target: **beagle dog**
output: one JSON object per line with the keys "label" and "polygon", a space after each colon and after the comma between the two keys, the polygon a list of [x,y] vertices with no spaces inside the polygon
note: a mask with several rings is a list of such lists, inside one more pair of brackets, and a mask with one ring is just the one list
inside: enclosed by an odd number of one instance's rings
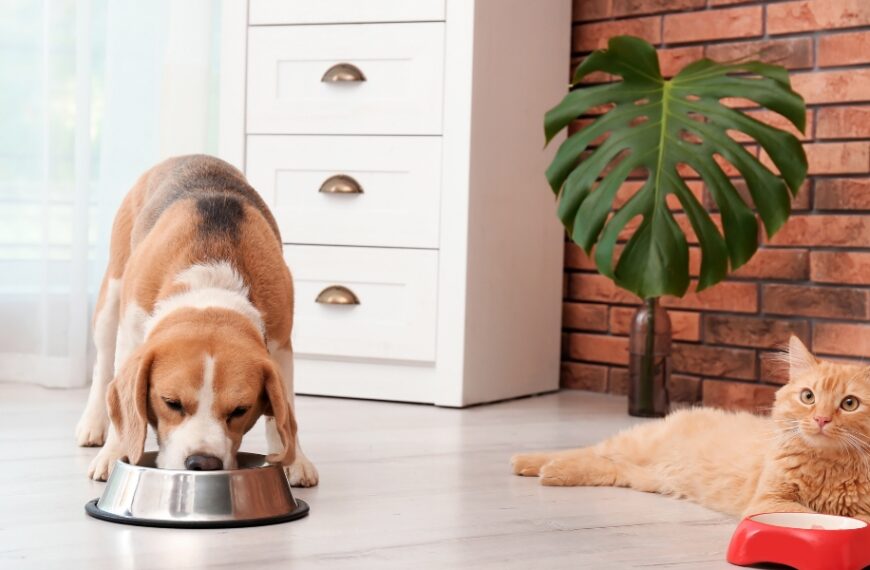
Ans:
{"label": "beagle dog", "polygon": [[140,462],[149,423],[156,432],[159,449],[156,466],[169,469],[213,470],[234,468],[241,438],[265,414],[270,462],[282,463],[293,486],[317,485],[318,473],[299,447],[293,400],[293,363],[290,339],[293,315],[293,283],[282,254],[282,243],[277,225],[264,202],[239,171],[224,161],[203,154],[171,158],[144,173],[124,199],[113,225],[108,268],[100,290],[94,318],[94,335],[97,351],[89,399],[75,433],[80,446],[103,446],[89,466],[88,476],[96,480],[106,480],[116,460],[124,457],[133,464]]}

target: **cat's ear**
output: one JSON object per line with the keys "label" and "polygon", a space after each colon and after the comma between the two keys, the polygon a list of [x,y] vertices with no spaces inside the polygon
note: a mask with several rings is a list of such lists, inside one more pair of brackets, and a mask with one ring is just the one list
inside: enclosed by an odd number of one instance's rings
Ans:
{"label": "cat's ear", "polygon": [[817,365],[818,361],[810,352],[803,343],[797,336],[792,335],[789,340],[788,353],[789,375],[790,379],[794,379],[799,375],[813,368]]}

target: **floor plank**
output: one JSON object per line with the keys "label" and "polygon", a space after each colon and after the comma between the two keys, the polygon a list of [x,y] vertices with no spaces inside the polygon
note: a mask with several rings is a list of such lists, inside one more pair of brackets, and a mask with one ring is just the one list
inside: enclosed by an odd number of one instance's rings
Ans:
{"label": "floor plank", "polygon": [[[321,472],[321,487],[296,492],[311,504],[311,516],[299,521],[269,527],[219,530],[174,530],[128,527],[90,519],[83,513],[83,503],[101,494],[102,484],[86,480],[85,470],[96,450],[75,448],[72,431],[86,396],[83,390],[52,390],[0,383],[0,568],[166,569],[171,568],[297,568],[648,568],[725,568],[724,553],[736,521],[690,503],[624,489],[540,487],[536,480],[511,476],[507,458],[516,451],[571,447],[591,443],[630,424],[623,398],[570,391],[463,410],[414,405],[308,397],[299,398],[300,431],[304,447]],[[257,425],[244,442],[243,449],[263,453],[265,444],[262,427]]]}

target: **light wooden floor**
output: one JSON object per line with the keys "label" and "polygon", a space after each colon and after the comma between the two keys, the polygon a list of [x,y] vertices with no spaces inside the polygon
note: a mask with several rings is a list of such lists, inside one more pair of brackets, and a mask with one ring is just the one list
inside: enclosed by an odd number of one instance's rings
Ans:
{"label": "light wooden floor", "polygon": [[[304,449],[321,470],[321,487],[296,493],[311,504],[311,515],[301,521],[259,528],[219,530],[167,530],[116,525],[87,518],[82,505],[102,492],[102,484],[87,480],[84,473],[95,450],[74,447],[73,429],[85,397],[85,391],[61,391],[0,384],[0,568],[166,569],[171,568],[458,568],[728,568],[723,558],[735,521],[690,503],[624,489],[596,488],[542,488],[535,479],[511,476],[507,461],[513,451],[586,445],[629,424],[624,398],[569,392],[462,410],[412,405],[320,398],[299,398],[299,416]],[[242,448],[262,452],[265,444],[260,425],[253,428]]]}

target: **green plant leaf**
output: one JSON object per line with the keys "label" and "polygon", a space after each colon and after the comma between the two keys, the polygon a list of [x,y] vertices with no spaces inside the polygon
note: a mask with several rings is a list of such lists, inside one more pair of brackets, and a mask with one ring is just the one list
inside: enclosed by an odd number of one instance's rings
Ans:
{"label": "green plant leaf", "polygon": [[[770,237],[789,219],[790,201],[806,178],[807,160],[798,138],[724,105],[722,99],[739,97],[778,113],[803,132],[806,113],[803,98],[792,90],[786,69],[759,62],[720,64],[704,58],[685,67],[669,81],[662,76],[655,48],[637,37],[621,36],[610,39],[607,49],[593,52],[578,66],[574,78],[575,85],[593,71],[619,76],[623,81],[576,88],[545,115],[545,135],[548,142],[578,117],[603,104],[613,107],[562,143],[545,175],[559,202],[557,212],[572,239],[594,257],[599,271],[624,288],[644,298],[666,295],[683,296],[690,285],[687,238],[667,204],[668,195],[674,194],[699,240],[702,257],[697,290],[713,286],[750,259],[758,247],[758,218]],[[682,164],[699,173],[720,214],[722,231],[683,181],[677,169]],[[641,168],[647,178],[638,191],[614,213],[614,200],[622,183]],[[762,148],[778,172],[772,171],[730,135],[736,131],[751,138]],[[746,185],[751,203],[746,202],[720,164],[723,160],[733,166]],[[616,247],[630,221],[640,218],[618,257]],[[605,134],[607,139],[593,146]]]}

